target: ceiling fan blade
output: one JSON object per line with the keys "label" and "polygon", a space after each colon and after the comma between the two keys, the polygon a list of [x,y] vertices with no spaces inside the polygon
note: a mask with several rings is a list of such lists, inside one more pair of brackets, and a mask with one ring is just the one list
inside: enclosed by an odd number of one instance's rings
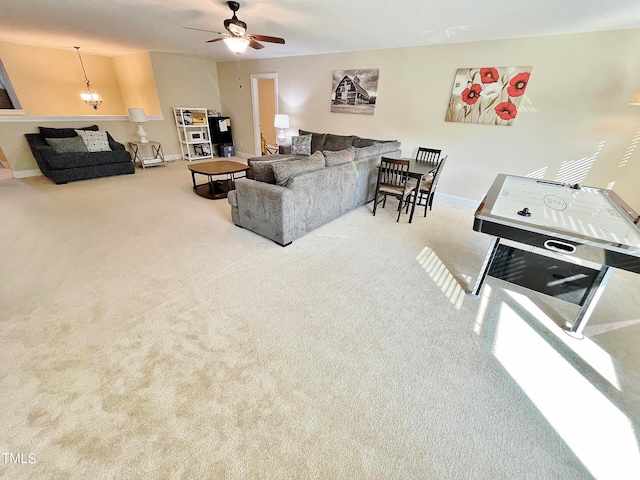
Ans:
{"label": "ceiling fan blade", "polygon": [[225,39],[222,37],[220,38],[212,39],[205,42],[206,43],[211,43],[223,40]]}
{"label": "ceiling fan blade", "polygon": [[260,49],[264,48],[264,45],[261,44],[254,40],[255,39],[250,38],[250,41],[249,46],[252,48],[256,49]]}
{"label": "ceiling fan blade", "polygon": [[222,35],[225,33],[221,32],[220,32],[208,30],[198,28],[188,27],[183,27],[181,28],[193,30],[206,32],[219,34]]}
{"label": "ceiling fan blade", "polygon": [[255,34],[249,34],[251,35],[247,35],[247,37],[257,40],[267,42],[282,44],[285,44],[285,40],[282,38],[270,36]]}

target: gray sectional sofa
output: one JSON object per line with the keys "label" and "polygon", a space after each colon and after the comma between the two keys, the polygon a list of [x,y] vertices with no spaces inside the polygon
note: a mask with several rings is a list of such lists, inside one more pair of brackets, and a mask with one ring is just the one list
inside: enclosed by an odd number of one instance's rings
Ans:
{"label": "gray sectional sofa", "polygon": [[401,157],[400,142],[366,139],[358,137],[308,132],[300,130],[300,135],[311,135],[311,155],[290,154],[284,153],[251,158],[248,162],[250,168],[247,178],[237,180],[235,190],[229,192],[228,200],[232,208],[232,219],[235,224],[270,239],[283,246],[324,224],[372,200],[374,196],[377,177],[377,169],[381,156],[396,158]]}

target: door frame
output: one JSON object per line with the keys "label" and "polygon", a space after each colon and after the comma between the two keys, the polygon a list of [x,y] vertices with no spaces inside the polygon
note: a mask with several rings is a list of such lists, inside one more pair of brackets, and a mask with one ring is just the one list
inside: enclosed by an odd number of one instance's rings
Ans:
{"label": "door frame", "polygon": [[260,114],[259,103],[258,80],[263,79],[274,79],[275,113],[279,113],[278,79],[277,73],[262,73],[260,74],[251,74],[251,87],[252,101],[253,119],[254,141],[254,151],[255,155],[261,155],[262,151],[260,132]]}

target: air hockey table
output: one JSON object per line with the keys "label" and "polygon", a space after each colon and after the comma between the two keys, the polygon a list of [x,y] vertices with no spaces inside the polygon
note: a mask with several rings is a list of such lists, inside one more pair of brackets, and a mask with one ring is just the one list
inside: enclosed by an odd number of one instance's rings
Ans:
{"label": "air hockey table", "polygon": [[492,277],[570,302],[580,307],[575,320],[562,328],[574,338],[583,338],[582,332],[599,300],[614,267],[640,274],[640,216],[611,190],[525,177],[499,174],[475,212],[473,230],[493,236],[492,242],[474,287],[468,294],[478,298],[487,276]]}

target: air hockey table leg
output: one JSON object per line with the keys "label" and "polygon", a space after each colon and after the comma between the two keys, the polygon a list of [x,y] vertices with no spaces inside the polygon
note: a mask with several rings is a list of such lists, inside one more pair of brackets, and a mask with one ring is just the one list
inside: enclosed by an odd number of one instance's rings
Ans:
{"label": "air hockey table leg", "polygon": [[594,310],[597,303],[604,290],[612,272],[610,267],[603,265],[596,277],[586,296],[585,300],[580,309],[573,323],[574,324],[564,326],[563,329],[567,334],[575,338],[580,339],[584,338],[582,332]]}
{"label": "air hockey table leg", "polygon": [[474,298],[479,298],[481,290],[493,260],[497,251],[499,245],[500,239],[499,237],[493,237],[493,239],[486,256],[478,277],[476,281],[475,285],[471,291],[467,292],[467,296]]}

